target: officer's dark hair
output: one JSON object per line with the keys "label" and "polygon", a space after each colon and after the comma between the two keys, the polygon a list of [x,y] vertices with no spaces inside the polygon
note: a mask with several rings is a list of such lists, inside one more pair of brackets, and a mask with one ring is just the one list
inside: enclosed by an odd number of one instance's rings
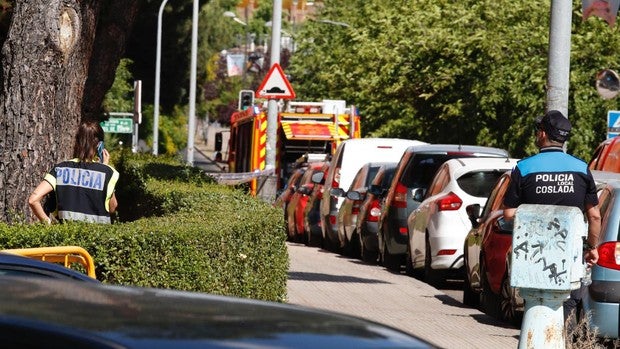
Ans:
{"label": "officer's dark hair", "polygon": [[95,121],[85,121],[80,124],[77,133],[76,132],[73,156],[83,162],[93,161],[97,152],[97,146],[99,142],[104,140],[104,132],[100,124]]}

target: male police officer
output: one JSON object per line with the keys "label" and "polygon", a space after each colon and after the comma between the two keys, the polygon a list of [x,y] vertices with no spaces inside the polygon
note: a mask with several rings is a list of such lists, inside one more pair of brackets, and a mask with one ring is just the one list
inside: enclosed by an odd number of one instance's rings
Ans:
{"label": "male police officer", "polygon": [[[504,218],[511,221],[514,217],[516,209],[520,204],[541,204],[550,205],[573,206],[580,208],[587,218],[588,224],[588,233],[587,242],[584,247],[584,258],[589,267],[598,261],[597,245],[601,226],[601,219],[595,182],[586,163],[576,157],[564,153],[563,148],[564,143],[569,137],[571,129],[571,123],[562,113],[556,110],[548,111],[544,116],[536,118],[536,144],[540,151],[535,155],[519,161],[512,172],[510,185],[504,199]],[[566,319],[581,299],[581,289],[571,292],[571,298],[564,303],[564,313]]]}

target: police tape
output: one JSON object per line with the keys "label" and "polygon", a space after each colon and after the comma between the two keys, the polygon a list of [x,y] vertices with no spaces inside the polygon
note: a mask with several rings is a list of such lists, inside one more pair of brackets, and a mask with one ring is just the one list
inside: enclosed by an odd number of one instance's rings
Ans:
{"label": "police tape", "polygon": [[252,172],[232,173],[207,173],[211,176],[216,180],[218,184],[231,185],[235,185],[249,182],[257,178],[262,177],[266,177],[274,174],[275,173],[274,169],[269,169],[267,170],[256,170]]}

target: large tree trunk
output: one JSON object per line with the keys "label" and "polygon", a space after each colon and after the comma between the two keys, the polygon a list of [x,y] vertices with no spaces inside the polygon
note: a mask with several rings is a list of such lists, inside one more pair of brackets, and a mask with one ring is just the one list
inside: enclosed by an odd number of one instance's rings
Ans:
{"label": "large tree trunk", "polygon": [[[75,131],[81,119],[100,118],[99,107],[105,93],[113,81],[115,70],[123,51],[126,36],[136,12],[138,0],[19,0],[15,2],[11,25],[2,50],[2,88],[0,98],[0,221],[15,222],[32,219],[26,198],[54,163],[71,157]],[[85,86],[93,91],[87,90],[89,97],[85,103]],[[94,52],[104,52],[106,48],[110,51],[95,57]],[[98,72],[89,78],[89,70]],[[110,46],[101,47],[99,41]],[[123,6],[124,11],[118,11],[118,6]]]}

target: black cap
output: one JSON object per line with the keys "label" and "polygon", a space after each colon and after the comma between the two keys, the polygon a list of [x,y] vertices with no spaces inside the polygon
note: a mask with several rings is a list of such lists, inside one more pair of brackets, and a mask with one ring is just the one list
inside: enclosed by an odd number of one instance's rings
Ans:
{"label": "black cap", "polygon": [[560,142],[562,143],[566,141],[570,135],[571,128],[571,124],[569,120],[559,111],[555,110],[551,110],[544,115],[536,118],[536,123],[538,127],[545,131],[550,140]]}

